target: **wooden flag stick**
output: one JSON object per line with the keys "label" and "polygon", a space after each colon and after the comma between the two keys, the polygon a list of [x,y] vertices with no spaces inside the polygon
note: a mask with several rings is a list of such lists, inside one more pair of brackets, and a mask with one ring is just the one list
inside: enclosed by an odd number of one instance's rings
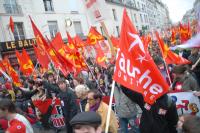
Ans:
{"label": "wooden flag stick", "polygon": [[[86,61],[84,55],[83,57],[82,53],[80,53],[86,65],[89,70],[89,71],[94,79],[95,79],[95,81],[100,92],[104,95],[103,91],[102,90],[99,85],[98,81],[94,74],[91,70],[90,67]],[[94,64],[93,65],[94,67]]]}
{"label": "wooden flag stick", "polygon": [[111,49],[111,54],[114,55],[115,55],[115,52],[113,47],[112,42],[108,33],[108,31],[104,22],[103,21],[101,22],[100,23],[105,33],[105,35],[107,39]]}
{"label": "wooden flag stick", "polygon": [[109,126],[110,122],[110,118],[112,107],[112,103],[114,94],[115,82],[113,79],[112,85],[110,98],[108,112],[107,113],[106,126],[105,133],[108,133]]}

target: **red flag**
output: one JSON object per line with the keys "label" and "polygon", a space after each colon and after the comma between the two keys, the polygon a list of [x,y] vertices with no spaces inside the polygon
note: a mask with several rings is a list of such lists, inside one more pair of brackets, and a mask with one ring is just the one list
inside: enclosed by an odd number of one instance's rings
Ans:
{"label": "red flag", "polygon": [[[47,50],[50,57],[55,67],[60,70],[63,74],[65,76],[67,76],[69,73],[68,69],[67,71],[67,66],[64,67],[64,65],[65,65],[62,57],[57,53],[55,53],[57,52],[52,49],[54,48],[50,48]],[[59,55],[60,58],[58,58]]]}
{"label": "red flag", "polygon": [[68,32],[67,31],[68,42],[66,47],[65,48],[68,52],[72,53],[76,53],[77,52],[77,48],[76,48],[74,40],[72,38]]}
{"label": "red flag", "polygon": [[160,37],[158,33],[159,32],[156,32],[156,36],[158,41],[158,43],[160,47],[162,55],[167,64],[190,64],[191,62],[184,58],[171,51],[167,45],[165,44],[164,43],[164,42]]}
{"label": "red flag", "polygon": [[143,44],[139,36],[138,35],[136,30],[127,14],[125,9],[123,14],[123,18],[121,32],[120,38],[119,49],[117,55],[116,63],[116,67],[114,75],[114,80],[117,82],[130,89],[138,92],[142,94],[143,94],[144,100],[146,102],[152,105],[155,101],[157,99],[164,94],[168,92],[169,87],[163,78],[163,77],[149,54],[145,49]]}
{"label": "red flag", "polygon": [[77,48],[82,48],[86,46],[85,41],[84,43],[78,35],[76,35],[74,39],[75,44]]}
{"label": "red flag", "polygon": [[3,64],[3,61],[0,60],[0,69],[3,69],[1,70],[6,71],[6,69]]}
{"label": "red flag", "polygon": [[9,26],[12,32],[14,33],[14,22],[12,16],[10,16],[10,19]]}
{"label": "red flag", "polygon": [[38,61],[43,68],[48,69],[48,68],[50,61],[48,56],[47,53],[40,48],[35,46],[36,45],[33,45],[36,57],[37,57]]}
{"label": "red flag", "polygon": [[96,60],[97,64],[98,64],[103,67],[106,68],[107,68],[106,64],[107,58],[102,50],[100,44],[99,46],[99,42],[96,46],[95,44],[96,56]]}
{"label": "red flag", "polygon": [[176,42],[176,31],[173,29],[171,29],[171,44],[173,44],[173,46]]}
{"label": "red flag", "polygon": [[54,64],[56,67],[57,68],[65,75],[63,76],[67,76],[69,73],[70,72],[74,71],[73,70],[73,65],[67,60],[65,54],[66,56],[64,49],[60,49],[57,51],[54,46],[52,42],[49,41],[50,45],[49,46],[48,52],[51,58],[54,63]]}
{"label": "red flag", "polygon": [[37,27],[31,18],[30,18],[32,26],[33,31],[36,39],[37,45],[43,49],[43,50],[47,50],[49,47],[47,42]]}
{"label": "red flag", "polygon": [[52,39],[51,43],[53,47],[56,51],[60,51],[60,53],[62,48],[63,51],[61,52],[67,52],[68,53],[69,52],[70,54],[70,49],[66,50],[66,46],[67,47],[64,43],[62,39],[62,37],[59,31],[53,39]]}
{"label": "red flag", "polygon": [[56,36],[54,39],[53,39],[51,43],[53,47],[54,47],[56,52],[62,56],[62,58],[68,62],[69,62],[73,65],[74,69],[76,72],[76,74],[79,70],[79,72],[84,68],[86,67],[86,64],[85,64],[83,59],[79,53],[76,49],[76,48],[73,43],[73,41],[71,37],[69,35],[69,39],[68,39],[71,46],[72,44],[72,47],[74,47],[74,52],[71,52],[73,53],[67,51],[65,48],[65,46],[66,46],[62,40],[61,36],[58,32]]}
{"label": "red flag", "polygon": [[112,38],[110,38],[114,47],[117,48],[119,47],[119,38],[117,38],[113,36],[110,37]]}
{"label": "red flag", "polygon": [[65,121],[64,121],[65,119],[62,113],[61,114],[62,109],[61,106],[62,108],[61,100],[57,98],[55,100],[54,106],[52,106],[52,104],[53,99],[48,98],[44,100],[43,100],[40,98],[35,98],[37,99],[33,99],[32,102],[35,107],[40,111],[42,115],[46,115],[44,114],[48,113],[48,110],[51,105],[52,107],[52,109],[49,113],[50,117],[49,118],[52,122],[52,126],[57,128],[61,128],[65,127]]}
{"label": "red flag", "polygon": [[24,75],[29,76],[31,75],[34,69],[34,66],[29,56],[25,50],[24,48],[21,55],[17,50],[16,52],[16,56],[18,60],[19,66],[20,64],[20,69]]}
{"label": "red flag", "polygon": [[183,43],[190,39],[190,35],[189,31],[188,27],[189,29],[189,24],[188,26],[186,25],[182,25],[180,22],[180,35],[181,43]]}
{"label": "red flag", "polygon": [[168,58],[167,56],[166,63],[169,64],[174,64],[178,65],[187,64],[191,64],[191,62],[183,57],[179,55],[178,55],[170,50],[168,53]]}
{"label": "red flag", "polygon": [[13,82],[15,86],[19,87],[22,86],[20,81],[19,78],[18,74],[17,73],[14,69],[10,64],[9,60],[6,58],[5,59],[4,58],[2,62],[4,66],[7,70],[8,75],[11,77]]}
{"label": "red flag", "polygon": [[96,27],[91,27],[89,33],[87,37],[87,43],[91,45],[96,45],[98,41],[103,40],[104,40],[104,37],[94,28]]}
{"label": "red flag", "polygon": [[56,57],[60,55],[56,55],[55,51],[54,51],[52,46],[51,48],[48,44],[48,43],[42,35],[41,33],[34,23],[30,17],[31,22],[35,37],[36,37],[37,45],[42,49],[45,51],[46,50],[49,56],[56,68],[62,71],[62,72],[65,76],[69,74],[69,70],[68,72],[64,66],[64,64],[60,63],[61,61],[57,58],[59,57]]}

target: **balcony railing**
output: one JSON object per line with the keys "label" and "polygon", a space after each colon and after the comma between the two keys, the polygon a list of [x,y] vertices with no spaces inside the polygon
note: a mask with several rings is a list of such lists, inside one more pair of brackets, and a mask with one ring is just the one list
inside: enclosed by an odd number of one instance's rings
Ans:
{"label": "balcony railing", "polygon": [[132,2],[123,2],[120,0],[106,0],[104,1],[108,2],[119,5],[120,6],[124,6],[128,8],[131,8],[135,10],[139,10],[138,6],[137,8],[136,5]]}
{"label": "balcony railing", "polygon": [[3,4],[5,11],[5,13],[10,14],[22,14],[22,9],[20,5],[14,4]]}

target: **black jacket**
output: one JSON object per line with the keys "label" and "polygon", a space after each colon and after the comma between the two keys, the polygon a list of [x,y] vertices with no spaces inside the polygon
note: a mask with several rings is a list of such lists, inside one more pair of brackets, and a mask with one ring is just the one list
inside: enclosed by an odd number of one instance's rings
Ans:
{"label": "black jacket", "polygon": [[[176,107],[175,103],[171,100],[171,98],[166,95],[163,96],[157,100],[155,104],[151,105],[151,109],[149,110],[148,110],[144,107],[145,105],[145,103],[141,94],[131,91],[124,87],[122,87],[122,90],[131,100],[135,102],[139,105],[143,112],[142,113],[140,127],[140,132],[143,133],[177,133],[176,128],[176,127],[178,120],[178,116]],[[163,109],[167,111],[165,115],[160,115],[159,112],[162,108]]]}
{"label": "black jacket", "polygon": [[67,133],[72,133],[72,128],[69,123],[72,118],[78,113],[78,106],[76,100],[76,96],[72,90],[68,88],[66,91],[67,92],[60,92],[58,95],[58,96],[61,100],[63,104],[62,107],[63,113],[65,117],[65,122],[67,130]]}
{"label": "black jacket", "polygon": [[59,88],[57,84],[51,84],[46,81],[43,81],[43,86],[47,91],[47,97],[51,97],[51,93],[59,94],[58,93],[60,92]]}

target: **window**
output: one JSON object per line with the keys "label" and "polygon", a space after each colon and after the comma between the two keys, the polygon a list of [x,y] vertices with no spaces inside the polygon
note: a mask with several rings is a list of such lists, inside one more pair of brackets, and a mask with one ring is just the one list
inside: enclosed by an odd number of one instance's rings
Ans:
{"label": "window", "polygon": [[22,22],[15,22],[14,25],[14,36],[15,40],[21,40],[25,39],[24,29],[23,24]]}
{"label": "window", "polygon": [[140,5],[139,2],[137,2],[138,6],[139,10],[140,9]]}
{"label": "window", "polygon": [[82,25],[81,26],[81,21],[74,21],[73,23],[75,30],[76,34],[82,36],[83,36]]}
{"label": "window", "polygon": [[147,22],[147,18],[145,14],[144,17],[144,21]]}
{"label": "window", "polygon": [[144,5],[142,3],[142,11],[144,11]]}
{"label": "window", "polygon": [[143,19],[142,14],[140,14],[140,18],[142,23],[143,23]]}
{"label": "window", "polygon": [[52,0],[43,0],[45,9],[45,11],[54,11],[53,7]]}
{"label": "window", "polygon": [[114,9],[112,9],[114,20],[117,21],[117,19],[116,10]]}
{"label": "window", "polygon": [[146,14],[146,18],[147,24],[149,22],[148,17]]}
{"label": "window", "polygon": [[4,0],[4,3],[6,4],[3,5],[6,13],[13,14],[17,14],[21,13],[21,9],[19,5],[18,6],[16,0]]}
{"label": "window", "polygon": [[137,24],[137,18],[136,14],[134,14],[135,21]]}
{"label": "window", "polygon": [[116,26],[116,29],[118,37],[120,36],[119,26]]}
{"label": "window", "polygon": [[49,30],[51,38],[54,38],[57,32],[58,32],[58,28],[57,21],[48,21]]}

